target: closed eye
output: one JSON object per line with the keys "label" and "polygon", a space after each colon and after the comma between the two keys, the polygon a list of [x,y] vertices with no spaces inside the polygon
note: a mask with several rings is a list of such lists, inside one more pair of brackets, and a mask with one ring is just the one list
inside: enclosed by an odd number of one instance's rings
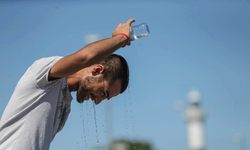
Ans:
{"label": "closed eye", "polygon": [[110,96],[109,98],[110,95],[108,90],[106,90],[106,94],[107,100],[110,100]]}

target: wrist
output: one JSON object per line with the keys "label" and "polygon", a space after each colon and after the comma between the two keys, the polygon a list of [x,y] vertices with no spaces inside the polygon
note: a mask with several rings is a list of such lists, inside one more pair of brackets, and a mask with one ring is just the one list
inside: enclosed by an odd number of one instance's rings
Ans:
{"label": "wrist", "polygon": [[117,34],[116,35],[116,36],[120,35],[121,37],[122,35],[125,40],[126,38],[126,43],[121,47],[125,47],[129,42],[129,36],[127,34],[123,33],[119,33]]}

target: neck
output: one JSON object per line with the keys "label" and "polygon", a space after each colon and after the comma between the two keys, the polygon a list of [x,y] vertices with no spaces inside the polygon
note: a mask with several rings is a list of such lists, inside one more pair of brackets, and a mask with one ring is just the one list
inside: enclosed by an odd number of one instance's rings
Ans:
{"label": "neck", "polygon": [[78,90],[79,82],[79,78],[76,76],[72,75],[67,77],[67,82],[70,92],[77,91]]}
{"label": "neck", "polygon": [[71,75],[67,77],[67,82],[69,89],[71,92],[76,91],[78,90],[79,84],[82,79],[90,75],[91,75],[91,69],[93,68],[89,67],[84,69],[83,69],[79,71],[74,74]]}

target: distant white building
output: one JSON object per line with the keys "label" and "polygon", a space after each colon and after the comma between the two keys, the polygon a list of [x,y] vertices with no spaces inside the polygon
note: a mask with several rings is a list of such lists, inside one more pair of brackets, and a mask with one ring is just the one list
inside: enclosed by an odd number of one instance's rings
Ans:
{"label": "distant white building", "polygon": [[200,105],[200,93],[197,91],[191,91],[188,96],[189,100],[189,104],[186,109],[185,113],[185,117],[187,122],[187,129],[188,145],[188,149],[191,150],[205,150],[205,145],[204,126],[205,115]]}

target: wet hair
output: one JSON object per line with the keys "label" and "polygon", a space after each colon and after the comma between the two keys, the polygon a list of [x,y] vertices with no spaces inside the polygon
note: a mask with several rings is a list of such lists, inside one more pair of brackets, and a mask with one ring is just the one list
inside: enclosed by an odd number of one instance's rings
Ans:
{"label": "wet hair", "polygon": [[109,56],[104,60],[99,63],[105,67],[103,75],[104,80],[109,80],[112,85],[114,81],[119,80],[121,83],[121,89],[120,93],[123,93],[126,89],[128,85],[129,81],[129,68],[127,62],[122,56],[116,54],[112,54]]}

